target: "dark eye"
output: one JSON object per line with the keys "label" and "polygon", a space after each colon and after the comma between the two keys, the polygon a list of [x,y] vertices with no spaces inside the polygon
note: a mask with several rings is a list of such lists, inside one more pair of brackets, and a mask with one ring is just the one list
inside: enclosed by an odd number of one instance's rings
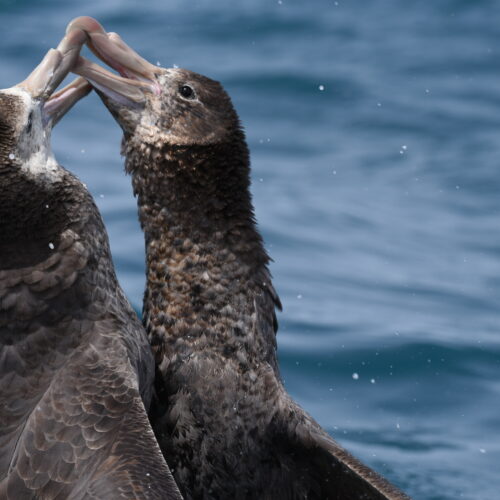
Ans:
{"label": "dark eye", "polygon": [[33,114],[33,112],[31,112],[28,118],[27,125],[26,129],[28,133],[30,133],[32,128]]}
{"label": "dark eye", "polygon": [[195,97],[195,93],[191,86],[185,85],[183,85],[179,87],[179,92],[181,95],[183,97],[187,99],[194,99]]}

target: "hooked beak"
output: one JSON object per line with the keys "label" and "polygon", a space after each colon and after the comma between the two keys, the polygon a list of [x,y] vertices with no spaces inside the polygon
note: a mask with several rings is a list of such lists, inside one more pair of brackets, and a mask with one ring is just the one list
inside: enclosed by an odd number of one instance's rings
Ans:
{"label": "hooked beak", "polygon": [[54,91],[64,79],[77,61],[82,46],[86,40],[86,34],[81,30],[74,30],[64,37],[56,49],[50,49],[41,62],[25,80],[17,85],[29,92],[33,98],[42,101],[44,121],[54,126],[76,102],[91,91],[91,87],[83,78],[79,78],[53,95]]}
{"label": "hooked beak", "polygon": [[145,60],[132,49],[115,33],[107,33],[99,23],[93,18],[84,16],[75,19],[68,25],[67,36],[74,32],[84,31],[88,37],[87,44],[91,51],[100,59],[118,72],[120,76],[110,72],[80,56],[73,68],[73,72],[85,78],[99,91],[116,103],[131,107],[142,106],[145,102],[147,93],[158,95],[162,92],[156,78],[163,70]]}

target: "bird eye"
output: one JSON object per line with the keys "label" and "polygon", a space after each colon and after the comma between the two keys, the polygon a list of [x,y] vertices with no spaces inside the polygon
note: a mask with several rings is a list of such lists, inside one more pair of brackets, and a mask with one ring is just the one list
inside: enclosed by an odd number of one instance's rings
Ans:
{"label": "bird eye", "polygon": [[28,118],[27,125],[26,129],[28,133],[30,133],[32,128],[33,114],[33,112],[31,112]]}
{"label": "bird eye", "polygon": [[183,97],[187,99],[194,99],[195,97],[195,93],[191,86],[185,85],[183,85],[179,87],[179,92],[181,95]]}

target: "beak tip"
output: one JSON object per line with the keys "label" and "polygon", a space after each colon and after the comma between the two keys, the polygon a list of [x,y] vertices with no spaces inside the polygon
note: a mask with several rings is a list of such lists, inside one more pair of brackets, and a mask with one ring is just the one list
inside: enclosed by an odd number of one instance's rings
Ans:
{"label": "beak tip", "polygon": [[83,31],[87,33],[87,34],[96,32],[101,33],[105,33],[105,31],[101,24],[95,19],[89,16],[81,16],[72,20],[67,26],[66,30],[66,34],[68,34],[72,31],[78,29]]}

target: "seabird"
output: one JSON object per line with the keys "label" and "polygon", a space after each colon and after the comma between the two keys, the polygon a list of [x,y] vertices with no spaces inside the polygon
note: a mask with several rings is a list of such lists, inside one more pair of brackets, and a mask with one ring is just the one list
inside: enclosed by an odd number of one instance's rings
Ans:
{"label": "seabird", "polygon": [[120,77],[80,57],[74,71],[92,84],[124,132],[122,150],[138,201],[140,223],[145,234],[147,274],[143,319],[156,358],[156,399],[150,415],[156,436],[183,496],[187,499],[393,499],[408,499],[406,495],[343,449],[287,394],[280,377],[276,353],[276,309],[281,306],[268,269],[269,260],[255,222],[249,187],[249,154],[242,127],[230,99],[219,83],[185,69],[161,69],[145,61],[114,34],[107,34],[97,21],[83,16],[69,25],[87,32],[91,51],[120,73]]}
{"label": "seabird", "polygon": [[55,89],[68,73],[87,35],[74,29],[62,41],[57,49],[50,50],[40,64],[23,83],[0,91],[0,498],[16,500],[31,499],[180,499],[180,495],[156,441],[147,417],[146,407],[150,404],[154,372],[154,362],[145,332],[117,282],[103,222],[90,194],[77,178],[57,164],[51,152],[50,135],[52,127],[91,87],[81,78],[53,95]]}

